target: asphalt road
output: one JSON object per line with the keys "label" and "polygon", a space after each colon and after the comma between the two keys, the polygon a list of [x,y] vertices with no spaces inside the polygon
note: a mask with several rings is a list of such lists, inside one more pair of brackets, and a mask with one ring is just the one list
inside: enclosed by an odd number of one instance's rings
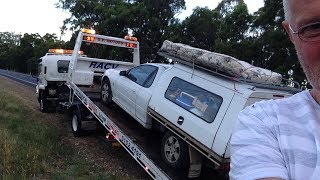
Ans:
{"label": "asphalt road", "polygon": [[18,72],[11,71],[2,69],[0,69],[0,75],[7,77],[16,81],[20,82],[29,86],[34,87],[38,84],[37,83],[36,77],[32,77],[32,75],[22,73]]}

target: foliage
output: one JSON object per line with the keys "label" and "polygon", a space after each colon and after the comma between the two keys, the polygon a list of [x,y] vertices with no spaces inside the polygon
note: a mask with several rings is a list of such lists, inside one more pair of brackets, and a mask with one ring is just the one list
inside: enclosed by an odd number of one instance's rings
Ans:
{"label": "foliage", "polygon": [[[227,54],[261,67],[285,74],[292,68],[294,72],[294,78],[300,82],[306,78],[299,64],[294,47],[287,36],[281,24],[284,19],[284,13],[282,7],[282,3],[277,0],[265,0],[265,5],[252,15],[248,13],[247,7],[243,0],[222,0],[215,9],[211,10],[207,8],[195,8],[192,14],[181,21],[174,16],[185,8],[185,0],[163,0],[159,1],[149,0],[59,0],[57,7],[70,12],[71,16],[64,21],[64,25],[61,30],[71,29],[74,33],[69,42],[60,42],[55,35],[48,34],[42,37],[37,34],[31,34],[17,35],[13,33],[5,32],[0,34],[0,68],[7,68],[29,73],[35,69],[35,63],[38,58],[45,54],[48,48],[57,48],[64,47],[72,49],[74,45],[77,32],[82,28],[94,28],[98,34],[103,34],[118,37],[124,37],[130,28],[140,43],[140,51],[141,63],[148,62],[163,62],[163,59],[157,57],[157,51],[165,39],[186,44],[211,51]],[[106,56],[123,57],[124,53],[120,51],[108,48],[100,49],[96,47],[83,47],[89,57],[94,53],[102,57]]]}
{"label": "foliage", "polygon": [[17,99],[9,95],[3,91],[0,92],[0,107],[1,111],[0,120],[0,178],[13,176],[19,179],[18,177],[23,178],[30,177],[44,171],[42,164],[47,164],[51,159],[52,155],[58,154],[63,152],[63,150],[60,146],[59,141],[59,133],[55,130],[39,123],[33,119],[36,117],[31,113],[30,109],[27,109],[25,105],[19,103]]}
{"label": "foliage", "polygon": [[65,24],[69,24],[73,30],[79,30],[79,28],[94,28],[98,34],[106,34],[110,36],[123,37],[126,35],[129,28],[133,30],[136,37],[140,40],[141,56],[141,61],[144,62],[153,61],[157,51],[164,40],[162,37],[167,32],[167,28],[172,20],[174,19],[174,15],[180,11],[180,10],[185,8],[185,4],[184,0],[164,0],[160,1],[146,0],[130,0],[132,1],[114,0],[108,1],[104,0],[100,1],[90,0],[81,0],[77,1],[73,0],[60,0],[58,6],[63,9],[71,11],[72,16],[68,19],[66,19]]}
{"label": "foliage", "polygon": [[[225,17],[221,19],[221,23],[219,28],[218,37],[216,40],[216,51],[236,57],[242,60],[249,61],[249,62],[255,59],[255,52],[250,50],[255,43],[253,38],[250,37],[249,28],[252,23],[252,19],[251,15],[249,15],[247,7],[245,3],[241,0],[225,0],[220,3],[217,8],[220,12],[220,17]],[[247,52],[248,53],[242,53]]]}
{"label": "foliage", "polygon": [[[259,11],[255,13],[253,27],[261,32],[261,35],[256,38],[258,46],[261,50],[261,52],[257,60],[256,65],[270,69],[271,69],[277,72],[281,72],[282,74],[287,75],[287,73],[290,69],[294,70],[294,77],[297,81],[302,82],[305,78],[303,71],[298,61],[294,47],[287,36],[285,31],[282,27],[282,22],[284,19],[284,15],[282,3],[276,0],[265,0],[265,6],[259,9]],[[289,78],[288,76],[285,77]]]}
{"label": "foliage", "polygon": [[0,32],[0,68],[8,68],[12,69],[14,66],[13,62],[16,58],[17,54],[18,56],[17,48],[20,42],[20,36],[13,33],[7,32]]}
{"label": "foliage", "polygon": [[41,114],[28,106],[24,100],[23,102],[14,95],[8,93],[8,88],[4,90],[5,87],[1,87],[0,94],[0,179],[107,179],[111,180],[122,179],[126,179],[126,177],[122,177],[116,178],[108,172],[103,171],[101,168],[95,166],[90,162],[82,158],[74,149],[66,144],[62,143],[62,132],[57,128],[42,121]]}
{"label": "foliage", "polygon": [[[219,29],[219,24],[220,22],[218,18],[218,12],[214,10],[210,10],[206,8],[198,8],[200,7],[196,8],[191,16],[186,18],[182,23],[180,30],[180,42],[196,47],[212,51],[215,51],[215,40],[217,37],[217,33]],[[179,39],[175,40],[173,38],[173,41],[178,41],[179,43]]]}
{"label": "foliage", "polygon": [[0,68],[4,68],[17,71],[26,73],[29,72],[34,72],[36,69],[36,63],[37,59],[44,55],[48,50],[50,48],[60,48],[63,46],[63,42],[58,40],[56,34],[46,34],[42,37],[38,34],[24,34],[23,36],[15,34],[11,32],[0,32]]}

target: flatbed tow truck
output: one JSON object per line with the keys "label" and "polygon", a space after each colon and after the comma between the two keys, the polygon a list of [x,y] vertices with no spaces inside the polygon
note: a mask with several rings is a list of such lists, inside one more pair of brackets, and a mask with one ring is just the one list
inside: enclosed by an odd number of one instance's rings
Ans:
{"label": "flatbed tow truck", "polygon": [[[79,32],[70,62],[66,84],[70,90],[69,101],[59,103],[72,113],[71,125],[72,131],[75,136],[81,136],[85,130],[92,128],[92,124],[96,122],[100,123],[107,131],[106,138],[111,141],[117,142],[130,154],[152,179],[166,180],[167,179],[187,179],[187,172],[170,168],[165,163],[161,161],[160,148],[161,141],[157,134],[150,131],[144,128],[132,118],[122,110],[116,106],[108,107],[102,104],[100,94],[101,85],[93,79],[101,78],[103,71],[95,71],[91,66],[102,67],[108,64],[108,66],[119,69],[126,69],[140,64],[139,49],[139,43],[135,37],[127,36],[123,39],[95,34],[88,30],[84,30]],[[92,45],[96,44],[122,48],[127,48],[130,53],[132,53],[133,58],[133,62],[127,62],[104,59],[94,58],[79,55],[80,49],[84,46]],[[201,179],[213,179],[208,177],[201,177]]]}
{"label": "flatbed tow truck", "polygon": [[[140,65],[139,44],[136,37],[128,36],[124,38],[119,38],[95,34],[92,30],[83,29],[79,33],[70,59],[65,57],[64,61],[69,61],[68,72],[62,71],[68,76],[58,81],[49,82],[54,84],[58,83],[68,87],[66,92],[68,100],[56,99],[62,107],[72,113],[71,124],[72,133],[76,136],[81,136],[88,130],[92,130],[97,128],[97,124],[101,124],[103,129],[107,130],[106,139],[121,146],[130,154],[152,179],[185,179],[189,178],[206,179],[228,179],[227,174],[230,167],[228,162],[229,152],[228,142],[221,145],[224,149],[223,160],[216,162],[210,153],[208,154],[196,144],[193,144],[192,138],[179,134],[181,131],[170,128],[172,125],[160,118],[151,129],[147,129],[117,105],[111,106],[106,106],[106,102],[102,103],[103,97],[100,93],[108,91],[112,96],[111,90],[105,90],[106,86],[101,86],[101,82],[105,82],[104,74],[114,70],[105,71],[110,68],[119,70],[119,75],[130,68]],[[233,80],[228,84],[234,88],[227,89],[232,93],[238,93],[236,88],[236,83],[238,87],[243,86],[245,90],[254,95],[256,88],[261,93],[260,96],[249,96],[241,99],[242,107],[238,105],[240,96],[229,104],[234,105],[230,109],[233,116],[247,104],[251,104],[259,99],[265,99],[282,98],[294,94],[291,88],[281,85],[275,86],[268,83],[266,87],[260,84],[244,82],[237,82],[232,78],[221,75],[217,76],[218,72],[206,71],[204,73],[210,73],[210,78],[219,81]],[[191,138],[188,142],[189,158],[189,169],[176,169],[171,166],[161,158],[162,150],[161,133],[156,133],[160,130],[163,134],[163,129],[172,131],[185,141]],[[45,83],[41,85],[41,76],[48,81],[51,74],[46,64],[47,60],[53,65],[62,59],[57,55],[52,58],[44,57],[40,67],[41,71],[37,88],[44,92],[48,92],[56,96],[55,90],[50,87]],[[226,139],[231,136],[231,128],[235,119],[230,116],[224,123],[219,123],[221,127],[219,135]],[[193,64],[188,66],[188,70],[192,71],[192,75],[198,73],[198,67]],[[81,55],[80,50],[94,50],[90,55]],[[107,51],[118,60],[105,57]],[[226,113],[229,108],[222,108],[221,113]],[[170,152],[177,150],[168,145]],[[231,98],[227,96],[226,103],[228,103]],[[93,54],[98,55],[98,57],[89,57]],[[161,99],[156,99],[155,102],[159,103]],[[182,122],[179,116],[177,123]],[[41,96],[39,96],[39,102],[41,105]],[[120,55],[124,55],[124,58],[119,58]],[[176,146],[175,142],[170,144]],[[270,92],[267,95],[263,92]],[[179,59],[174,61],[180,62]],[[230,134],[226,133],[227,130]]]}

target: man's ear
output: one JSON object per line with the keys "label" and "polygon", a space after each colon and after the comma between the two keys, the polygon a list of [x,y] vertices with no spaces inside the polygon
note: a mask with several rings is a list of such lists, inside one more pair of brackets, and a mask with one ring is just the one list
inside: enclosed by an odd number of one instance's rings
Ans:
{"label": "man's ear", "polygon": [[284,21],[283,20],[282,25],[286,31],[292,43],[294,43],[294,41],[292,35],[293,35],[291,30],[290,30],[288,21]]}

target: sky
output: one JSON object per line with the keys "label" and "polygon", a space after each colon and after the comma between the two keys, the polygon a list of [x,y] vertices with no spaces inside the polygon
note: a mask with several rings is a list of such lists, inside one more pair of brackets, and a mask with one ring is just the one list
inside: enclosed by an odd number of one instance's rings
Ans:
{"label": "sky", "polygon": [[[60,39],[60,28],[63,24],[63,20],[71,16],[69,13],[60,9],[56,8],[55,4],[59,1],[57,0],[4,0],[1,2],[0,21],[0,32],[4,32],[6,31],[13,32],[18,34],[31,33],[38,33],[42,36],[48,33],[55,33]],[[183,11],[175,17],[182,19],[192,14],[193,10],[196,6],[202,7],[206,7],[206,6],[210,9],[214,9],[218,4],[222,0],[185,0],[186,4],[186,10]],[[249,13],[253,13],[263,6],[263,0],[244,0],[248,7]],[[66,33],[66,35],[62,36],[61,39],[66,41],[70,39],[71,33]]]}

